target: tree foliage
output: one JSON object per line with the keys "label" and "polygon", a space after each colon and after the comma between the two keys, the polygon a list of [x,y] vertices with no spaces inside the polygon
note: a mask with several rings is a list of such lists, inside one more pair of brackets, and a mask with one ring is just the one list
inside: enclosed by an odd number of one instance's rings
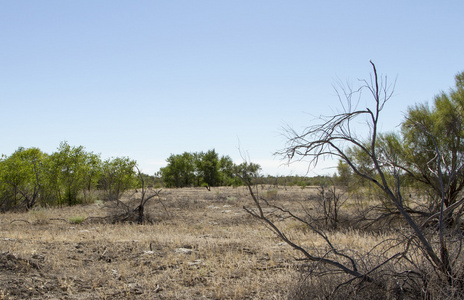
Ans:
{"label": "tree foliage", "polygon": [[161,175],[166,186],[167,187],[181,187],[190,186],[194,184],[195,180],[195,166],[194,157],[191,153],[185,152],[182,154],[175,155],[173,154],[166,160],[168,164],[166,167],[160,169]]}
{"label": "tree foliage", "polygon": [[102,162],[101,171],[101,178],[99,182],[101,187],[105,192],[106,200],[117,200],[121,197],[124,192],[133,187],[136,186],[136,161],[132,160],[127,157],[115,157],[117,158],[108,159]]}
{"label": "tree foliage", "polygon": [[[253,164],[236,166],[229,156],[221,156],[213,149],[206,152],[191,153],[187,152],[177,155],[172,155],[167,159],[168,165],[152,176],[142,173],[137,167],[137,162],[127,157],[118,157],[101,160],[100,155],[88,151],[82,146],[72,146],[63,140],[55,152],[49,154],[43,153],[39,148],[30,148],[26,149],[21,147],[9,156],[3,155],[0,160],[0,210],[5,211],[13,209],[32,209],[36,204],[53,206],[74,205],[90,201],[94,190],[103,191],[104,200],[119,200],[124,193],[132,188],[141,188],[146,194],[146,188],[154,186],[161,187],[161,183],[168,187],[204,186],[208,188],[215,186],[240,185],[241,181],[234,175],[237,171],[246,169],[257,176],[260,166]],[[151,197],[146,196],[141,203]]]}
{"label": "tree foliage", "polygon": [[205,187],[232,185],[238,182],[234,175],[234,164],[229,156],[225,156],[219,157],[218,153],[213,149],[206,152],[202,152],[192,153],[186,152],[176,155],[172,154],[167,160],[167,166],[160,169],[161,176],[166,187],[207,186]]}
{"label": "tree foliage", "polygon": [[43,162],[47,156],[37,148],[31,148],[27,149],[20,147],[11,156],[3,158],[0,162],[0,206],[2,210],[8,210],[14,207],[20,207],[28,209],[32,208],[39,200],[44,184],[44,178]]}
{"label": "tree foliage", "polygon": [[[435,97],[433,105],[419,104],[409,108],[406,119],[402,125],[401,131],[404,142],[402,154],[407,173],[414,181],[422,183],[422,186],[428,188],[434,196],[435,209],[442,196],[440,183],[437,174],[439,170],[443,175],[444,185],[448,188],[444,199],[446,207],[455,203],[464,187],[464,71],[456,76],[456,87],[448,93],[443,92]],[[440,152],[441,160],[437,159],[435,148]]]}
{"label": "tree foliage", "polygon": [[30,209],[37,205],[73,205],[85,202],[93,190],[100,188],[104,189],[110,199],[119,198],[125,190],[137,186],[135,168],[136,162],[125,157],[108,159],[102,162],[99,155],[86,151],[83,146],[72,146],[65,142],[61,142],[56,152],[49,154],[43,153],[39,148],[30,148],[26,149],[21,147],[9,156],[3,155],[0,161],[0,210],[4,211],[14,209]]}
{"label": "tree foliage", "polygon": [[96,172],[95,168],[99,168],[99,164],[95,163],[96,158],[94,154],[86,152],[84,146],[71,146],[66,142],[62,142],[58,148],[58,151],[52,154],[49,158],[49,180],[55,194],[55,198],[59,204],[63,204],[74,205],[79,203],[78,197],[80,192],[86,188],[92,183],[92,175]]}

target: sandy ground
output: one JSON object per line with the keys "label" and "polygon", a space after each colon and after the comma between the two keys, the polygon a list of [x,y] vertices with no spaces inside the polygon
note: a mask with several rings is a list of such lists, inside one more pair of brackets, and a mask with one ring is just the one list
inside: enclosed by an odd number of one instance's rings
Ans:
{"label": "sandy ground", "polygon": [[[72,207],[40,209],[25,213],[9,213],[0,215],[0,299],[285,299],[298,274],[294,251],[279,240],[267,229],[243,210],[243,205],[251,205],[247,191],[243,188],[214,188],[210,190],[193,189],[164,189],[148,206],[146,211],[153,222],[142,225],[132,224],[107,224],[102,218],[115,211],[104,203]],[[269,188],[269,195],[276,197],[289,197],[293,200],[304,200],[308,192],[298,188],[287,189]],[[71,220],[86,217],[82,224],[73,224]]]}

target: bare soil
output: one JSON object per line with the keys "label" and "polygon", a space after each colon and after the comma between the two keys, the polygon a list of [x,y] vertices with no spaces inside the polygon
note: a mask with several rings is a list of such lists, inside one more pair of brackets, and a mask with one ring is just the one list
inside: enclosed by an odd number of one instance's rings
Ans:
{"label": "bare soil", "polygon": [[[293,250],[278,240],[272,233],[243,210],[243,205],[251,205],[247,191],[243,188],[213,188],[210,192],[205,189],[188,188],[184,189],[166,189],[160,192],[161,198],[152,200],[146,211],[152,221],[142,225],[132,224],[107,224],[105,217],[114,213],[114,208],[100,201],[91,205],[59,208],[39,209],[25,213],[9,213],[0,215],[0,299],[285,299],[292,284],[293,275],[296,271]],[[270,194],[302,201],[308,192],[298,188],[287,190],[274,188]],[[86,217],[82,224],[73,224],[72,221],[81,217]]]}

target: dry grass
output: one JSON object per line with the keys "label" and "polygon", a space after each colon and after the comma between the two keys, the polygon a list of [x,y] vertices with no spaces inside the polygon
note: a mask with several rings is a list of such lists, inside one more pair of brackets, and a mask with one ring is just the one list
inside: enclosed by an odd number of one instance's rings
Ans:
{"label": "dry grass", "polygon": [[[150,204],[147,211],[154,222],[146,225],[122,224],[107,224],[97,221],[108,213],[108,209],[102,203],[84,206],[33,210],[28,213],[11,213],[0,215],[0,298],[14,299],[37,298],[86,299],[286,299],[298,275],[297,263],[294,258],[300,255],[276,238],[268,229],[244,212],[243,205],[251,205],[247,190],[243,188],[188,189],[166,189],[161,192],[161,202],[157,201]],[[361,251],[366,251],[388,237],[384,235],[363,234],[356,231],[347,230],[330,233],[334,243],[342,249]],[[285,189],[273,187],[267,194],[284,205],[298,209],[300,201],[304,201],[313,189],[289,188]],[[281,223],[293,238],[309,248],[324,251],[324,245],[318,237],[304,230],[294,223]],[[82,224],[74,224],[68,220],[87,218]]]}

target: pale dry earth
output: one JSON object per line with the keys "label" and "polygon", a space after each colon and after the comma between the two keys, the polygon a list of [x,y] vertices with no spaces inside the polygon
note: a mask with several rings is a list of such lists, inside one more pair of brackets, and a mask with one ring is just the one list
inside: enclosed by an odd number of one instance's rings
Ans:
{"label": "pale dry earth", "polygon": [[[212,188],[210,192],[203,188],[165,189],[148,205],[147,212],[152,220],[144,225],[130,224],[106,224],[103,218],[114,211],[100,201],[95,204],[71,207],[40,209],[25,213],[8,213],[0,215],[0,299],[287,299],[290,290],[297,286],[297,278],[301,278],[297,253],[281,241],[261,223],[254,219],[244,211],[243,206],[251,206],[252,202],[245,187],[231,188]],[[297,210],[298,204],[307,200],[309,194],[314,193],[314,188],[287,187],[264,187],[263,194],[287,205],[294,205]],[[366,247],[383,239],[369,236],[335,233],[333,239],[342,248]],[[310,248],[322,247],[317,238],[294,224],[288,223],[285,228],[296,240]],[[85,221],[78,225],[69,221],[85,216]]]}

